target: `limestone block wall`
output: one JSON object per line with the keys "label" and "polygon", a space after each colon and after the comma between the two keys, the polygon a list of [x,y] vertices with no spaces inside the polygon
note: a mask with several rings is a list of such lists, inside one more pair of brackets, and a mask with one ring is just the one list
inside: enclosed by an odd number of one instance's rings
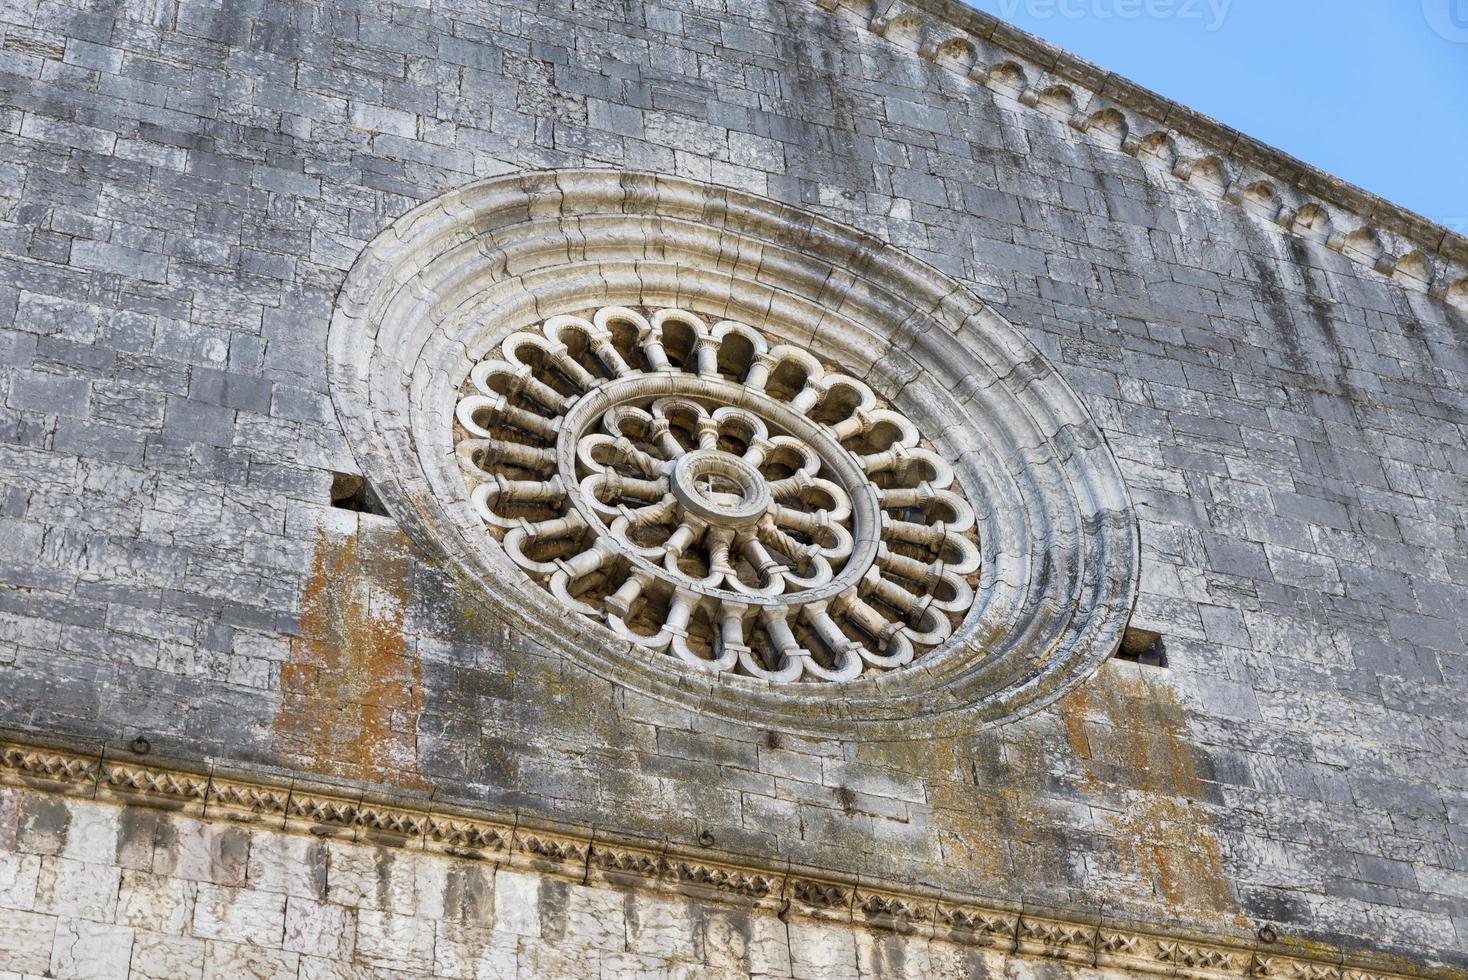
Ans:
{"label": "limestone block wall", "polygon": [[[1468,940],[1468,777],[1462,704],[1468,684],[1468,462],[1461,240],[982,18],[928,0],[895,8],[766,0],[453,0],[443,3],[140,0],[123,4],[8,0],[0,13],[0,716],[6,734],[126,755],[134,738],[203,770],[331,780],[345,795],[369,793],[617,832],[687,848],[706,835],[730,855],[1058,910],[1058,921],[1140,920],[1256,947],[1261,930],[1314,951],[1299,980],[1335,980],[1347,953],[1389,956],[1400,970],[1463,970]],[[923,741],[812,738],[704,717],[678,701],[643,697],[508,628],[493,606],[422,553],[391,518],[331,507],[332,474],[358,471],[328,393],[325,344],[338,288],[364,246],[411,207],[481,177],[564,167],[625,167],[736,187],[855,226],[957,279],[1023,332],[1077,391],[1122,465],[1142,534],[1141,593],[1132,623],[1165,636],[1167,669],[1112,661],[1055,706],[1019,722]],[[0,862],[0,970],[91,975],[67,956],[161,956],[178,951],[177,973],[257,955],[312,976],[313,955],[392,973],[426,973],[462,926],[490,962],[512,950],[532,976],[541,956],[589,957],[607,928],[608,954],[774,974],[822,955],[877,957],[887,940],[761,912],[717,940],[692,905],[693,957],[640,937],[641,897],[396,851],[392,855],[47,794],[7,796]],[[392,870],[346,901],[331,892],[336,852]],[[495,910],[520,885],[540,901],[523,934]],[[942,941],[898,944],[907,964],[949,955]],[[710,950],[767,948],[773,960],[717,960]],[[988,971],[1032,968],[968,951]],[[269,879],[267,864],[324,875]],[[123,902],[144,873],[158,892]]]}

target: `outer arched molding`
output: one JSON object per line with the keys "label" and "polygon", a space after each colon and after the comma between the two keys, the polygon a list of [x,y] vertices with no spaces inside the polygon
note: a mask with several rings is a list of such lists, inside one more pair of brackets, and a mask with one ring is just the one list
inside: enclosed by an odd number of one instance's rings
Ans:
{"label": "outer arched molding", "polygon": [[[397,219],[362,252],[342,287],[330,329],[328,370],[332,396],[352,450],[384,503],[420,546],[455,569],[508,624],[617,684],[750,726],[814,735],[894,740],[957,733],[1033,713],[1079,683],[1116,649],[1134,599],[1140,558],[1136,524],[1119,468],[1081,402],[1033,345],[961,284],[865,233],[775,201],[715,186],[650,174],[600,169],[512,174],[477,182],[430,201]],[[508,334],[551,316],[607,305],[677,307],[752,323],[855,374],[908,416],[954,465],[975,509],[984,557],[977,602],[949,644],[903,670],[815,688],[699,673],[653,657],[600,628],[568,628],[555,599],[529,584],[482,525],[454,459],[452,425],[457,390],[475,362]]]}

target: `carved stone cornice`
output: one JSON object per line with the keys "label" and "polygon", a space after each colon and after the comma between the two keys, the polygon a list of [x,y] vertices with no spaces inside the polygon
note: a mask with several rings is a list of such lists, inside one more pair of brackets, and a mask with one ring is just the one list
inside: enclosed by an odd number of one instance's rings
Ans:
{"label": "carved stone cornice", "polygon": [[1281,151],[956,0],[816,0],[824,9],[850,11],[868,30],[1012,102],[1017,109],[1045,114],[1064,124],[1074,138],[1141,158],[1175,179],[1207,186],[1214,196],[1288,232],[1336,251],[1408,288],[1468,309],[1468,237],[1324,172]]}
{"label": "carved stone cornice", "polygon": [[1271,944],[1114,922],[1085,911],[1006,905],[974,896],[939,893],[923,887],[790,866],[782,860],[644,840],[603,828],[528,823],[460,806],[444,807],[426,799],[387,799],[347,791],[300,775],[288,780],[216,768],[203,773],[192,767],[115,758],[102,749],[86,752],[0,739],[0,783],[40,792],[85,797],[108,803],[186,812],[204,819],[259,824],[262,829],[341,838],[376,845],[418,848],[584,882],[683,894],[708,902],[765,908],[779,913],[842,922],[871,929],[936,938],[1029,958],[1202,980],[1406,980],[1412,978],[1463,980],[1465,973],[1393,961],[1394,969],[1317,944],[1283,938]]}

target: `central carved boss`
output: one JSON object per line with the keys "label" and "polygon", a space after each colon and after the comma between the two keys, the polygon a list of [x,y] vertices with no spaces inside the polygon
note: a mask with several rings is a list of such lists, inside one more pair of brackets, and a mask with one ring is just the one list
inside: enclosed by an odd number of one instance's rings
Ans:
{"label": "central carved boss", "polygon": [[[727,529],[747,528],[758,524],[770,514],[774,499],[768,482],[756,467],[762,456],[749,460],[717,449],[702,448],[679,455],[671,469],[672,490],[686,521],[697,527],[700,522],[719,528],[721,534]],[[737,581],[730,581],[731,586],[738,587]],[[717,446],[716,436],[711,442]]]}

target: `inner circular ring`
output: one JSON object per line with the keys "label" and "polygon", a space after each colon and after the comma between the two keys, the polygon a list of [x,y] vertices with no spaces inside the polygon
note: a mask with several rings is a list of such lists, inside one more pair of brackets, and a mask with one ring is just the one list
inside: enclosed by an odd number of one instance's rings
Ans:
{"label": "inner circular ring", "polygon": [[692,450],[678,458],[672,470],[671,489],[683,509],[712,525],[730,528],[748,527],[758,523],[768,510],[772,500],[768,482],[755,468],[737,456],[717,450]]}
{"label": "inner circular ring", "polygon": [[571,505],[589,526],[606,529],[607,525],[588,501],[576,477],[577,444],[610,408],[629,403],[645,403],[668,395],[690,398],[715,406],[736,406],[757,415],[771,428],[773,434],[785,433],[802,441],[818,455],[825,474],[845,490],[851,502],[852,553],[839,573],[822,585],[774,596],[752,595],[697,582],[667,570],[662,564],[620,547],[609,533],[604,538],[634,567],[693,592],[731,602],[752,605],[787,606],[795,595],[804,603],[832,599],[854,585],[874,563],[879,549],[880,518],[877,491],[856,458],[819,424],[779,400],[740,384],[714,378],[669,372],[622,377],[604,382],[582,396],[564,414],[556,437],[557,467]]}

